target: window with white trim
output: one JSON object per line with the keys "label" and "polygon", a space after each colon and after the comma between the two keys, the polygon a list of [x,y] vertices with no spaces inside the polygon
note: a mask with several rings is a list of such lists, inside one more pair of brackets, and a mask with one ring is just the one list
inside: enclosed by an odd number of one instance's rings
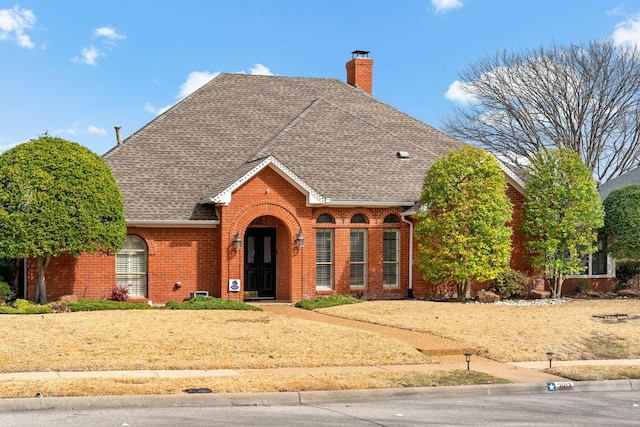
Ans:
{"label": "window with white trim", "polygon": [[116,282],[118,286],[129,288],[129,296],[144,297],[148,296],[147,272],[148,260],[148,250],[146,242],[139,235],[127,235],[126,241],[124,246],[119,253],[116,254]]}
{"label": "window with white trim", "polygon": [[606,237],[602,236],[599,236],[596,246],[596,251],[586,256],[582,261],[581,266],[583,267],[583,271],[577,276],[600,276],[613,277],[613,259],[607,252],[607,246]]}
{"label": "window with white trim", "polygon": [[398,229],[385,229],[383,233],[383,286],[388,287],[395,287],[399,286],[399,263],[400,251],[399,238],[400,234]]}

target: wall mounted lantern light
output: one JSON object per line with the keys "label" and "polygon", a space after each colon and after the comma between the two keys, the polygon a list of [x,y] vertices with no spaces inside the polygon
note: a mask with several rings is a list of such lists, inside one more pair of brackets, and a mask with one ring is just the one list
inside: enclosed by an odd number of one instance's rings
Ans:
{"label": "wall mounted lantern light", "polygon": [[301,231],[299,231],[296,236],[296,247],[301,248],[305,247],[304,246],[304,238]]}
{"label": "wall mounted lantern light", "polygon": [[242,247],[242,240],[239,236],[239,233],[237,233],[234,238],[232,242],[233,242],[233,249],[237,251],[239,251]]}

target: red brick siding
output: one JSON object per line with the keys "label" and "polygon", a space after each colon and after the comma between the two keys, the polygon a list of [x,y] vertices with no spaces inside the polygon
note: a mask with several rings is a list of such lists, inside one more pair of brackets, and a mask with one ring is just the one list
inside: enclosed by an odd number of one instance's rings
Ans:
{"label": "red brick siding", "polygon": [[[148,244],[148,299],[158,303],[165,303],[170,300],[179,301],[189,298],[191,292],[198,290],[207,290],[213,295],[219,294],[218,282],[216,272],[218,261],[214,245],[216,229],[160,228],[143,228],[129,227],[127,233],[140,235]],[[74,294],[81,298],[97,299],[110,298],[116,283],[115,264],[115,255],[111,254],[85,255],[76,258],[66,255],[52,259],[46,273],[47,299],[53,301],[64,295]],[[32,259],[29,265],[29,296],[33,295],[36,276],[35,264]],[[177,281],[182,283],[181,287],[176,286]]]}
{"label": "red brick siding", "polygon": [[[144,237],[149,249],[148,298],[155,303],[187,299],[192,291],[203,290],[213,296],[240,300],[244,299],[244,292],[228,292],[229,279],[239,279],[244,283],[244,250],[234,251],[232,242],[237,232],[244,242],[247,227],[275,227],[277,248],[276,297],[280,300],[295,301],[312,298],[319,294],[351,294],[373,299],[390,299],[406,297],[409,293],[409,267],[413,268],[413,294],[418,297],[437,295],[439,290],[423,281],[416,266],[408,266],[410,229],[407,223],[385,224],[383,219],[390,214],[400,215],[400,208],[315,208],[306,206],[306,196],[273,169],[269,166],[234,191],[230,205],[217,207],[221,222],[217,228],[202,229],[182,228],[150,228],[130,227],[127,232]],[[115,255],[84,255],[76,259],[66,255],[52,260],[47,273],[48,300],[53,300],[67,294],[96,299],[110,297],[115,285]],[[317,228],[334,228],[334,290],[315,292],[315,232]],[[350,232],[351,228],[365,228],[368,233],[368,282],[366,289],[351,289],[349,285],[350,259]],[[399,287],[383,287],[383,232],[385,228],[400,229],[400,272]],[[520,232],[516,231],[514,235],[512,267],[528,272],[529,268]],[[511,186],[507,193],[514,203],[514,228],[520,225],[522,197]],[[31,261],[29,271],[29,295],[33,296],[33,286],[35,282],[35,265]],[[335,224],[316,224],[316,218],[325,213],[335,218]],[[350,220],[354,214],[362,214],[368,219],[368,224],[351,224]],[[295,241],[298,230],[302,232],[305,244],[303,248],[296,248]]]}

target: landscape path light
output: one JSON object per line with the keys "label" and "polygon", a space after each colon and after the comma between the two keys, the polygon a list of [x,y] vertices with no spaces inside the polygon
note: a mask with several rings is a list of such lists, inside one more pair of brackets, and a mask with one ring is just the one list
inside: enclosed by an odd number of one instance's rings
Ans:
{"label": "landscape path light", "polygon": [[553,367],[552,366],[552,362],[554,354],[554,353],[550,351],[546,353],[548,361],[549,361],[549,368]]}

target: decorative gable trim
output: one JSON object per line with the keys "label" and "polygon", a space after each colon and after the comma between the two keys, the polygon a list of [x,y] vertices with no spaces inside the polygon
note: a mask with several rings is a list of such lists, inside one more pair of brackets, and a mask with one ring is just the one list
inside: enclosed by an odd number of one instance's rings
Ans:
{"label": "decorative gable trim", "polygon": [[273,156],[268,156],[230,185],[216,195],[210,197],[206,197],[200,200],[200,203],[205,204],[210,203],[219,204],[227,206],[231,201],[233,192],[253,177],[257,175],[263,169],[268,166],[272,167],[276,172],[301,191],[307,195],[307,205],[317,205],[327,203],[327,199],[309,185],[301,178],[294,173],[282,163]]}
{"label": "decorative gable trim", "polygon": [[524,194],[525,192],[525,184],[523,180],[512,170],[498,157],[494,156],[498,162],[501,169],[507,178],[507,182],[513,186],[519,193]]}

